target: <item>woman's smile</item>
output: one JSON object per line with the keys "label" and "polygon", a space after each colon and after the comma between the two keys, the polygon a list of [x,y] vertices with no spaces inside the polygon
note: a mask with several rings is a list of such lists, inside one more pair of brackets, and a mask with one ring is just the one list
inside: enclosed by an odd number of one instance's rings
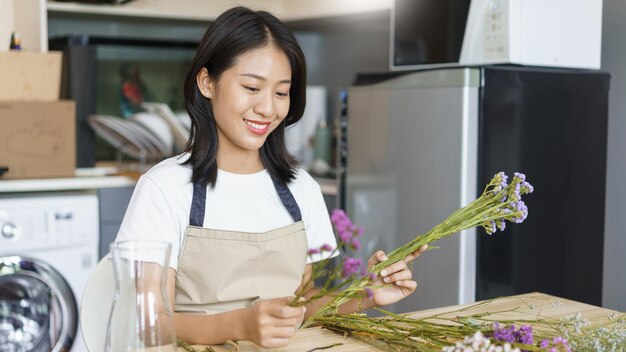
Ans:
{"label": "woman's smile", "polygon": [[244,121],[249,130],[253,133],[257,135],[262,135],[266,134],[269,130],[271,122],[258,121],[254,120],[249,120],[244,118]]}

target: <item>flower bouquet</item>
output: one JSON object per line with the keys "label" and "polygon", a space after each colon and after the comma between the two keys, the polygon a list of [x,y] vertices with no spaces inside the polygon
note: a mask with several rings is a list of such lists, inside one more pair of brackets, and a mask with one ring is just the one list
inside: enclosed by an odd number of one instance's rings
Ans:
{"label": "flower bouquet", "polygon": [[[324,276],[329,278],[316,296],[300,303],[304,304],[330,294],[337,295],[304,323],[305,327],[315,323],[320,323],[320,318],[327,315],[337,314],[339,306],[354,298],[358,298],[364,290],[370,296],[375,277],[385,268],[402,260],[416,251],[423,246],[466,229],[481,226],[486,230],[487,234],[492,234],[499,230],[504,230],[507,221],[521,224],[528,215],[528,209],[521,197],[532,192],[534,187],[527,182],[524,174],[515,173],[509,184],[507,175],[502,172],[498,172],[485,188],[481,196],[466,206],[456,211],[438,225],[434,227],[426,233],[418,236],[408,243],[387,254],[388,260],[378,263],[368,271],[356,269],[362,264],[361,259],[346,257],[341,261],[341,273],[344,280],[333,289],[330,283],[338,278],[337,271],[328,270],[325,260],[314,268],[312,281]],[[335,251],[340,249],[353,248],[357,249],[361,245],[357,238],[364,232],[360,228],[352,224],[344,213],[335,211],[331,218],[338,234],[338,247],[334,249],[328,247],[324,249]]]}
{"label": "flower bouquet", "polygon": [[[456,211],[438,225],[387,255],[388,259],[367,270],[362,268],[362,260],[346,255],[352,250],[358,250],[363,229],[353,224],[343,211],[335,210],[331,217],[338,239],[338,245],[335,249],[328,245],[310,251],[310,255],[322,252],[330,252],[330,257],[341,252],[339,264],[332,268],[329,259],[315,263],[310,282],[326,278],[318,293],[306,300],[302,300],[303,292],[298,293],[293,305],[302,305],[328,295],[334,297],[305,322],[304,327],[317,323],[326,329],[361,340],[385,351],[562,351],[585,350],[620,351],[619,346],[626,344],[626,319],[623,315],[608,325],[592,326],[583,332],[579,325],[566,320],[561,321],[536,317],[528,320],[506,321],[489,319],[490,312],[461,317],[447,318],[439,316],[417,319],[377,309],[386,315],[378,319],[362,314],[338,314],[338,307],[349,300],[363,296],[363,291],[371,298],[374,279],[385,268],[405,258],[423,246],[466,229],[482,226],[489,235],[505,229],[507,222],[522,223],[528,215],[528,209],[521,197],[533,192],[533,186],[527,182],[524,174],[515,173],[509,184],[507,175],[501,172],[496,174],[486,186],[480,197],[466,206]],[[598,336],[591,343],[580,336]],[[519,328],[514,324],[522,324]],[[539,329],[534,331],[533,326]]]}

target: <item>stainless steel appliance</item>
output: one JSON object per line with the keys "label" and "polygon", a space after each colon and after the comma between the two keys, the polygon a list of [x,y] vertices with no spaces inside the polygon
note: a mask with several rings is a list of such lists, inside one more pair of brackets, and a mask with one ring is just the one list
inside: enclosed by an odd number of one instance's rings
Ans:
{"label": "stainless steel appliance", "polygon": [[497,66],[478,68],[442,69],[410,73],[380,83],[353,87],[348,90],[347,127],[347,163],[344,204],[354,222],[365,228],[362,257],[379,248],[390,251],[436,225],[457,209],[473,200],[496,172],[525,171],[536,192],[528,197],[529,217],[524,223],[508,226],[504,232],[489,237],[481,230],[469,230],[436,243],[440,248],[424,254],[414,264],[414,275],[418,282],[417,293],[390,308],[395,311],[402,312],[468,302],[504,295],[539,291],[600,306],[601,292],[606,156],[607,112],[609,74],[596,71]]}

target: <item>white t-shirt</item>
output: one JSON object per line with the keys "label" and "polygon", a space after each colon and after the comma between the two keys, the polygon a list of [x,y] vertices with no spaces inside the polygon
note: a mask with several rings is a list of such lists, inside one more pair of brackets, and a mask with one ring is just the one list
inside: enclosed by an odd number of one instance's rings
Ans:
{"label": "white t-shirt", "polygon": [[[191,181],[192,167],[180,165],[189,157],[188,153],[164,160],[142,175],[136,186],[120,228],[116,241],[136,239],[145,239],[165,241],[172,244],[170,267],[177,269],[178,255],[189,221],[193,190]],[[207,189],[205,216],[203,227],[212,229],[245,232],[265,232],[292,224],[294,221],[277,194],[269,173],[265,170],[252,174],[236,174],[218,170],[217,182],[213,189]],[[318,183],[304,170],[298,169],[295,178],[288,186],[300,208],[310,249],[317,248],[327,243],[335,249],[336,243],[327,209]],[[308,264],[328,257],[327,251],[324,256],[316,255],[306,259]]]}

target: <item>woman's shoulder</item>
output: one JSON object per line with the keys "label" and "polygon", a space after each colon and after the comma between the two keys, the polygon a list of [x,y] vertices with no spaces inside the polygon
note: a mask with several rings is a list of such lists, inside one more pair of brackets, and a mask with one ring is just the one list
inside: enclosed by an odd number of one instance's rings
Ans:
{"label": "woman's shoulder", "polygon": [[290,183],[289,188],[293,191],[309,193],[312,192],[316,193],[320,192],[320,188],[319,184],[306,170],[298,167],[295,171],[295,176],[292,182]]}
{"label": "woman's shoulder", "polygon": [[165,159],[160,162],[147,171],[142,177],[149,179],[158,186],[167,185],[169,187],[177,185],[185,185],[190,182],[192,171],[190,166],[182,164],[189,158],[188,153],[183,153],[178,155]]}

